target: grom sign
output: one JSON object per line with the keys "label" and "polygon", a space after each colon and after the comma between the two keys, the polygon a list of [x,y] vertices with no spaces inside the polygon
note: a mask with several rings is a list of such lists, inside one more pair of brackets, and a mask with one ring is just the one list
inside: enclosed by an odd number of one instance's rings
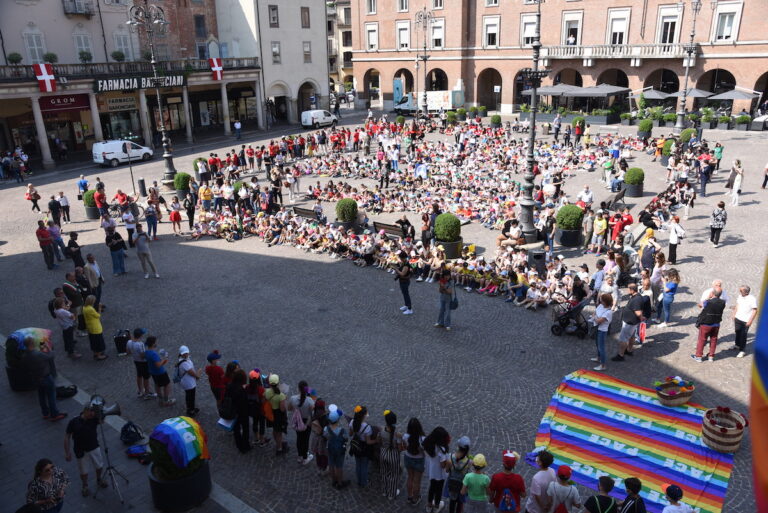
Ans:
{"label": "grom sign", "polygon": [[[132,77],[122,77],[98,79],[94,81],[94,92],[125,91],[154,88],[154,82],[153,77],[149,76],[144,76]],[[161,87],[174,87],[186,85],[186,78],[182,73],[160,77],[162,81]]]}

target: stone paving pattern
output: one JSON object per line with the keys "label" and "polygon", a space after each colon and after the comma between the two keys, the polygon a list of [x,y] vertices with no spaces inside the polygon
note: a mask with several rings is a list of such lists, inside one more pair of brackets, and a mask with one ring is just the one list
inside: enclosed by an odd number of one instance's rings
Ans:
{"label": "stone paving pattern", "polygon": [[[121,403],[124,415],[148,429],[166,417],[183,413],[183,392],[176,390],[177,406],[167,409],[134,399],[134,369],[129,359],[116,357],[110,338],[116,329],[147,327],[172,354],[182,344],[190,345],[195,365],[203,367],[205,355],[214,348],[248,368],[256,367],[277,373],[294,388],[304,378],[327,400],[350,412],[356,403],[368,405],[372,423],[381,424],[384,408],[397,412],[402,430],[412,414],[419,417],[427,430],[442,424],[455,438],[466,434],[472,438],[472,451],[487,454],[490,473],[499,470],[501,450],[531,451],[538,424],[554,389],[565,374],[590,364],[594,342],[550,335],[550,312],[525,312],[500,300],[460,293],[451,333],[432,328],[438,311],[436,286],[417,282],[410,286],[416,313],[408,318],[400,315],[401,296],[390,274],[286,247],[268,247],[253,238],[232,244],[212,239],[194,242],[173,237],[170,223],[160,224],[160,241],[151,247],[162,279],[144,280],[133,252],[127,261],[128,275],[114,279],[102,231],[76,204],[75,183],[79,170],[32,177],[43,197],[63,189],[73,202],[73,222],[64,231],[78,230],[85,253],[94,252],[107,277],[102,301],[109,306],[103,317],[110,358],[101,364],[87,357],[73,363],[60,354],[56,359],[61,372],[87,391]],[[694,319],[698,295],[717,277],[723,279],[732,298],[739,284],[747,283],[759,294],[768,238],[761,184],[767,141],[760,133],[707,131],[705,137],[725,144],[725,162],[741,157],[746,169],[741,207],[729,207],[729,222],[718,250],[708,242],[708,216],[715,202],[726,199],[722,172],[709,187],[710,195],[699,200],[683,225],[689,234],[678,252],[682,284],[673,308],[673,323],[664,333],[651,329],[652,341],[625,363],[610,363],[607,373],[646,387],[659,377],[679,374],[698,383],[694,401],[707,405],[726,405],[746,413],[752,355],[737,360],[727,348],[733,340],[733,323],[726,321],[716,362],[697,364],[688,357],[695,343]],[[205,381],[200,381],[198,393],[199,419],[209,435],[215,481],[260,512],[391,512],[408,510],[404,495],[392,503],[381,497],[375,465],[371,467],[371,491],[352,486],[341,493],[331,488],[327,478],[318,478],[314,466],[297,465],[293,434],[289,436],[291,451],[287,457],[275,458],[272,446],[239,455],[229,434],[216,428],[215,408]],[[30,212],[21,187],[6,183],[0,187],[0,275],[9,300],[0,315],[0,333],[32,325],[53,329],[60,348],[60,334],[45,308],[53,287],[61,285],[68,262],[56,271],[46,271],[33,233],[38,215]],[[6,388],[2,401],[15,415],[3,418],[0,491],[19,494],[19,477],[31,474],[31,462],[44,455],[64,462],[58,447],[65,426],[40,425],[34,395],[13,394]],[[723,512],[753,512],[750,432],[738,452]],[[54,439],[22,458],[9,449],[20,429],[31,429],[45,439]],[[118,187],[131,190],[128,168],[88,170],[88,177],[101,176],[109,193]],[[646,169],[646,199],[662,187],[663,169],[643,154],[630,163]],[[497,234],[474,224],[463,228],[464,239],[490,249]],[[601,199],[610,193],[599,187],[597,173],[582,173],[565,186],[572,195],[588,182]],[[162,160],[135,165],[134,174],[151,180],[162,177]],[[190,170],[193,154],[175,159],[178,170]],[[596,260],[566,251],[570,265]],[[528,483],[534,470],[522,463],[517,467]],[[354,477],[354,463],[347,460],[346,477]],[[79,339],[80,351],[87,352],[87,339]],[[77,475],[73,464],[63,464],[70,475]],[[613,355],[617,343],[611,339],[608,352]],[[219,155],[235,145],[219,146]],[[332,219],[333,205],[324,206]],[[65,408],[72,416],[80,408]]]}

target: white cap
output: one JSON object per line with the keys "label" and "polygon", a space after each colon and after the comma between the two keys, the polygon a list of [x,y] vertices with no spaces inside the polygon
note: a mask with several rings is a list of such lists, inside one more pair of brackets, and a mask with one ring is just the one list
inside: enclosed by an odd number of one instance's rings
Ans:
{"label": "white cap", "polygon": [[181,345],[179,349],[179,355],[189,354],[190,352],[188,347],[184,345]]}

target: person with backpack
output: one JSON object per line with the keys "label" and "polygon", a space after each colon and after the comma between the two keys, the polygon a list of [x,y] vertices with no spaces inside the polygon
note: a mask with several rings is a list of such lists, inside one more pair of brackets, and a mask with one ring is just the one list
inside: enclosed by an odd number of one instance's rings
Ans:
{"label": "person with backpack", "polygon": [[502,460],[503,470],[494,474],[491,478],[489,486],[489,491],[490,501],[494,504],[496,511],[503,512],[510,511],[514,512],[518,511],[521,504],[521,498],[525,497],[526,493],[525,484],[523,478],[518,474],[513,471],[520,456],[516,451],[507,450],[502,453]]}
{"label": "person with backpack", "polygon": [[637,477],[630,477],[624,480],[624,485],[627,495],[620,507],[618,513],[647,513],[643,498],[639,494],[642,488],[642,483]]}
{"label": "person with backpack", "polygon": [[[248,401],[249,415],[251,418],[253,433],[257,440],[256,444],[260,447],[266,446],[270,439],[265,437],[266,425],[266,418],[263,411],[264,403],[264,388],[260,370],[254,369],[249,372],[249,382],[246,391]],[[215,366],[215,359],[213,364],[216,368],[221,370],[222,380],[224,374],[220,367]]]}
{"label": "person with backpack", "polygon": [[424,440],[423,445],[425,456],[425,464],[427,476],[429,484],[426,513],[436,513],[442,510],[445,502],[441,500],[442,492],[447,475],[446,469],[448,457],[450,437],[449,433],[442,427],[440,426],[434,428]]}
{"label": "person with backpack", "polygon": [[403,446],[402,435],[396,431],[397,417],[395,413],[389,410],[385,410],[384,414],[384,418],[386,426],[379,434],[380,453],[379,460],[381,464],[382,486],[383,492],[389,500],[393,500],[399,495],[400,491],[398,487],[401,472],[400,461],[400,454]]}
{"label": "person with backpack", "polygon": [[488,511],[489,501],[488,487],[490,483],[490,479],[485,473],[487,462],[484,454],[477,454],[472,459],[472,472],[468,473],[464,476],[461,492],[462,496],[467,498],[464,512],[469,513],[484,513]]}
{"label": "person with backpack", "polygon": [[568,465],[559,465],[557,472],[557,479],[549,484],[547,490],[547,494],[550,498],[551,502],[549,513],[567,513],[576,512],[581,506],[579,493],[575,485],[571,480],[572,470]]}
{"label": "person with backpack", "polygon": [[308,396],[309,391],[309,387],[306,381],[302,380],[298,385],[299,394],[292,395],[287,405],[288,409],[293,412],[291,418],[291,427],[296,431],[297,457],[298,463],[305,465],[309,463],[314,459],[314,455],[309,452],[309,442],[311,431],[309,423],[315,403],[313,399]]}
{"label": "person with backpack", "polygon": [[590,497],[584,502],[584,510],[590,513],[618,513],[618,506],[616,500],[608,495],[614,489],[614,480],[608,476],[600,476],[598,480],[598,494]]}
{"label": "person with backpack", "polygon": [[268,379],[269,388],[264,392],[264,398],[268,404],[265,408],[269,408],[273,417],[271,421],[277,456],[285,455],[288,451],[288,443],[283,440],[283,435],[287,433],[286,395],[279,389],[280,382],[278,374],[271,374]]}
{"label": "person with backpack", "polygon": [[425,438],[425,434],[418,418],[412,416],[407,425],[406,432],[403,436],[404,452],[404,464],[407,474],[406,485],[408,497],[407,502],[412,506],[418,505],[421,500],[420,494],[422,477],[425,469],[425,453],[422,444]]}
{"label": "person with backpack", "polygon": [[179,359],[176,365],[176,369],[174,379],[174,383],[180,383],[181,386],[185,393],[186,415],[192,417],[199,413],[199,408],[195,407],[196,391],[196,383],[200,376],[193,363],[190,357],[190,352],[188,346],[182,345],[179,349]]}
{"label": "person with backpack", "polygon": [[351,438],[349,454],[355,458],[356,477],[356,481],[359,487],[366,487],[368,483],[368,469],[372,448],[371,446],[377,442],[373,429],[366,421],[368,417],[368,411],[365,406],[357,405],[354,409],[354,414],[351,425]]}
{"label": "person with backpack", "polygon": [[457,443],[457,449],[450,455],[446,464],[446,468],[448,472],[448,478],[445,485],[444,496],[449,499],[449,513],[461,513],[462,504],[465,502],[465,497],[462,493],[463,483],[465,475],[470,471],[471,458],[469,454],[470,439],[466,436],[461,436]]}
{"label": "person with backpack", "polygon": [[349,485],[351,481],[343,479],[343,469],[346,447],[348,439],[346,430],[341,426],[340,421],[343,412],[335,407],[335,405],[329,405],[328,419],[329,425],[325,426],[323,430],[323,436],[327,440],[328,460],[333,488],[340,490]]}
{"label": "person with backpack", "polygon": [[135,328],[132,333],[131,337],[126,344],[126,352],[132,356],[136,372],[137,398],[146,400],[157,397],[157,394],[153,393],[150,387],[150,374],[148,365],[145,356],[146,348],[142,339],[146,332],[145,328]]}
{"label": "person with backpack", "polygon": [[328,454],[327,441],[323,435],[325,427],[329,425],[329,421],[327,415],[325,401],[318,397],[315,403],[310,424],[311,433],[310,444],[310,448],[315,460],[319,475],[324,476],[328,471]]}

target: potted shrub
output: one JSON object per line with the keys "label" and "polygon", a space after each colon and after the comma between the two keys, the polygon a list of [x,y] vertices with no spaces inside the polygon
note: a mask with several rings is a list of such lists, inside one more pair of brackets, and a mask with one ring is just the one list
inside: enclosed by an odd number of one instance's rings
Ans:
{"label": "potted shrub", "polygon": [[674,127],[677,119],[677,115],[673,113],[666,113],[668,114],[663,114],[663,120],[667,128],[668,127]]}
{"label": "potted shrub", "polygon": [[545,136],[550,134],[551,126],[551,124],[549,123],[544,123],[541,125],[542,131],[542,135],[546,135]]}
{"label": "potted shrub", "polygon": [[653,107],[651,110],[650,117],[653,122],[654,126],[659,127],[663,126],[664,122],[664,114],[661,107]]}
{"label": "potted shrub", "polygon": [[646,138],[651,136],[653,125],[653,121],[650,119],[641,119],[638,124],[638,129],[637,136],[642,139],[642,138]]}
{"label": "potted shrub", "polygon": [[448,111],[446,115],[446,119],[448,124],[451,125],[455,125],[457,121],[457,116],[456,112],[452,111]]}
{"label": "potted shrub", "polygon": [[731,120],[730,116],[723,115],[718,118],[717,129],[720,130],[726,130],[730,129]]}
{"label": "potted shrub", "polygon": [[208,498],[212,485],[206,436],[198,422],[190,417],[183,416],[167,419],[157,426],[150,435],[149,444],[152,454],[152,462],[149,467],[148,472],[151,493],[154,505],[157,509],[167,512],[179,512],[188,510],[198,506]]}
{"label": "potted shrub", "polygon": [[479,106],[478,109],[478,113],[480,117],[487,117],[487,107],[485,106]]}
{"label": "potted shrub", "polygon": [[85,210],[85,214],[87,219],[99,219],[100,217],[98,208],[96,206],[94,195],[96,191],[92,189],[87,191],[83,194],[83,201]]}
{"label": "potted shrub", "polygon": [[502,123],[501,116],[497,114],[494,114],[491,118],[491,126],[494,128],[500,128]]}
{"label": "potted shrub", "polygon": [[400,115],[396,117],[396,124],[400,126],[403,126],[405,123],[405,117],[401,115]]}
{"label": "potted shrub", "polygon": [[712,129],[716,126],[717,122],[713,115],[706,113],[702,115],[701,122],[701,127],[704,128]]}
{"label": "potted shrub", "polygon": [[744,131],[748,130],[750,124],[752,120],[749,115],[740,115],[735,118],[735,129],[738,130]]}
{"label": "potted shrub", "polygon": [[7,60],[9,64],[13,65],[17,65],[21,63],[23,59],[23,57],[20,53],[16,52],[12,52],[7,55]]}
{"label": "potted shrub", "polygon": [[686,145],[688,144],[690,140],[696,133],[697,132],[695,128],[687,128],[682,131],[680,135],[680,140],[681,144]]}
{"label": "potted shrub", "polygon": [[560,208],[556,216],[556,242],[561,245],[567,247],[580,247],[582,240],[582,234],[581,225],[584,211],[576,205],[568,204]]}
{"label": "potted shrub", "polygon": [[467,117],[466,116],[467,111],[463,108],[458,108],[456,112],[458,121],[466,121]]}
{"label": "potted shrub", "polygon": [[636,198],[642,197],[643,195],[644,171],[640,168],[633,167],[635,168],[629,168],[625,174],[624,179],[624,184],[623,188],[626,189],[626,196]]}
{"label": "potted shrub", "polygon": [[687,118],[690,123],[692,127],[696,127],[699,122],[701,118],[698,114],[692,114],[694,113],[687,115]]}
{"label": "potted shrub", "polygon": [[186,197],[189,192],[189,184],[192,176],[187,173],[183,172],[177,172],[174,176],[173,182],[178,196],[181,201]]}
{"label": "potted shrub", "polygon": [[461,221],[454,215],[450,213],[442,213],[436,217],[434,232],[438,247],[442,245],[445,252],[446,259],[455,259],[460,257],[463,244],[461,236]]}
{"label": "potted shrub", "polygon": [[80,51],[78,55],[78,57],[81,63],[85,64],[90,63],[93,59],[91,52],[87,51]]}
{"label": "potted shrub", "polygon": [[664,143],[662,150],[662,154],[660,159],[660,163],[663,167],[667,166],[672,152],[671,150],[673,145],[675,144],[675,139],[667,139]]}
{"label": "potted shrub", "polygon": [[54,64],[58,62],[58,57],[56,53],[50,52],[48,52],[43,55],[43,61],[47,63]]}
{"label": "potted shrub", "polygon": [[470,119],[474,119],[477,115],[478,110],[476,106],[471,106],[468,111],[469,113],[469,117]]}
{"label": "potted shrub", "polygon": [[344,228],[348,230],[352,229],[357,219],[358,206],[355,200],[351,198],[344,198],[337,203],[335,208],[337,221],[337,225],[343,226]]}
{"label": "potted shrub", "polygon": [[115,51],[114,51],[110,54],[113,59],[117,62],[124,62],[125,60],[125,54],[121,51],[117,50]]}
{"label": "potted shrub", "polygon": [[621,124],[627,126],[632,125],[633,118],[632,117],[631,113],[622,113],[621,115],[620,113]]}

